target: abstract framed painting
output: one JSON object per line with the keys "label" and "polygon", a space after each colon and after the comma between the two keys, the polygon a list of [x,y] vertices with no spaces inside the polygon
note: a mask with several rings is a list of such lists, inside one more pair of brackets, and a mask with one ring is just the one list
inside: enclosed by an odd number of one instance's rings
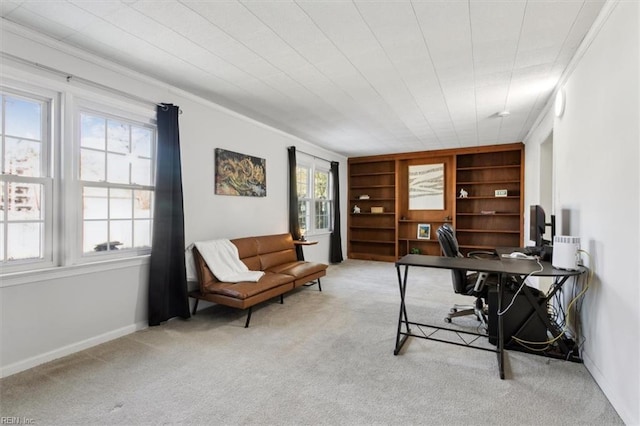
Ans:
{"label": "abstract framed painting", "polygon": [[429,164],[409,166],[408,171],[408,181],[409,201],[408,206],[409,210],[444,210],[444,163],[438,164]]}
{"label": "abstract framed painting", "polygon": [[260,197],[266,197],[266,160],[261,158],[222,149],[216,147],[215,152],[215,194],[222,195]]}

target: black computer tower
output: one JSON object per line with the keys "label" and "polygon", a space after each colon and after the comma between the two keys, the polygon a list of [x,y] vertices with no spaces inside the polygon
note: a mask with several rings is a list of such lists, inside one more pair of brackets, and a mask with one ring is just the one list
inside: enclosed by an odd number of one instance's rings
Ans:
{"label": "black computer tower", "polygon": [[[511,306],[503,315],[503,327],[505,347],[516,347],[521,345],[512,340],[512,336],[531,342],[544,342],[548,340],[547,333],[547,327],[535,311],[534,307],[531,305],[524,294],[521,291],[516,297]],[[497,344],[498,324],[497,308],[498,296],[498,292],[496,288],[489,288],[488,297],[488,331],[490,344]],[[506,286],[503,292],[502,307],[503,311],[510,304],[517,289]],[[540,307],[545,303],[544,297],[539,290],[529,287],[529,288]],[[527,345],[532,348],[538,348],[546,345]],[[546,306],[543,306],[544,311],[547,312]],[[534,317],[527,321],[532,314]]]}

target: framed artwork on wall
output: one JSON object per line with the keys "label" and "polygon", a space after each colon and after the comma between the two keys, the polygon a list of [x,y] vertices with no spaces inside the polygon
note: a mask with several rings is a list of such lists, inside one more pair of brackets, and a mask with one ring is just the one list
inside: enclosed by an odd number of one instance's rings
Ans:
{"label": "framed artwork on wall", "polygon": [[408,188],[409,210],[444,210],[444,163],[434,164],[413,165],[408,167]]}
{"label": "framed artwork on wall", "polygon": [[244,196],[259,197],[266,197],[266,160],[261,158],[222,149],[216,147],[215,152],[215,194],[220,195]]}
{"label": "framed artwork on wall", "polygon": [[417,238],[420,239],[430,239],[430,233],[431,225],[429,224],[418,224],[417,229]]}

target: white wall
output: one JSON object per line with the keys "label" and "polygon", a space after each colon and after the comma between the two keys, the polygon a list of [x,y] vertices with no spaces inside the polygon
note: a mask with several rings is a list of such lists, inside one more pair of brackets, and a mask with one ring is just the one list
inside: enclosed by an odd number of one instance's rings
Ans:
{"label": "white wall", "polygon": [[[596,275],[585,297],[581,315],[584,337],[583,357],[586,366],[623,419],[628,424],[640,424],[640,275],[639,271],[640,199],[640,106],[640,79],[639,2],[620,2],[603,12],[610,13],[581,59],[565,80],[566,105],[564,115],[554,120],[553,127],[555,175],[555,210],[557,214],[564,213],[564,219],[559,221],[559,234],[581,236],[581,247],[590,253],[591,261],[586,260]],[[527,183],[535,178],[538,144],[550,132],[548,114],[527,141]],[[526,198],[534,200],[535,195]]]}
{"label": "white wall", "polygon": [[[287,146],[295,145],[298,149],[329,160],[340,162],[342,223],[346,225],[346,157],[322,150],[301,140],[228,111],[216,105],[51,40],[12,24],[3,22],[0,40],[2,52],[50,67],[156,102],[169,102],[180,106],[184,113],[180,117],[186,237],[187,244],[195,240],[288,232],[288,197]],[[146,327],[147,319],[147,283],[148,257],[101,265],[67,267],[45,272],[21,274],[3,278],[0,284],[0,376],[5,376]],[[222,148],[265,158],[267,166],[267,196],[263,198],[235,197],[214,195],[214,148]],[[35,84],[53,85],[56,90],[73,92],[82,88],[66,82],[64,78],[10,59],[2,59],[0,76]],[[328,235],[317,237],[319,244],[304,252],[307,259],[327,262],[329,250]],[[346,254],[346,234],[342,242]]]}

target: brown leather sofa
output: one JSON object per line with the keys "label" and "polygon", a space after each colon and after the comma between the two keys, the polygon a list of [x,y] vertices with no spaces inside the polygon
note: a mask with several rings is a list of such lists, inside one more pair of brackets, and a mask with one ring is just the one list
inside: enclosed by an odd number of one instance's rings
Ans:
{"label": "brown leather sofa", "polygon": [[290,233],[283,234],[241,238],[230,241],[237,247],[240,259],[246,264],[249,270],[264,271],[265,275],[257,282],[247,282],[231,283],[218,281],[206,264],[196,248],[192,249],[199,282],[199,289],[188,294],[196,300],[193,310],[195,316],[199,299],[241,309],[249,309],[246,321],[245,328],[249,326],[252,310],[252,306],[280,295],[280,302],[283,303],[283,295],[288,292],[307,283],[317,281],[318,287],[322,292],[320,278],[325,276],[328,265],[319,263],[298,260],[294,243]]}

